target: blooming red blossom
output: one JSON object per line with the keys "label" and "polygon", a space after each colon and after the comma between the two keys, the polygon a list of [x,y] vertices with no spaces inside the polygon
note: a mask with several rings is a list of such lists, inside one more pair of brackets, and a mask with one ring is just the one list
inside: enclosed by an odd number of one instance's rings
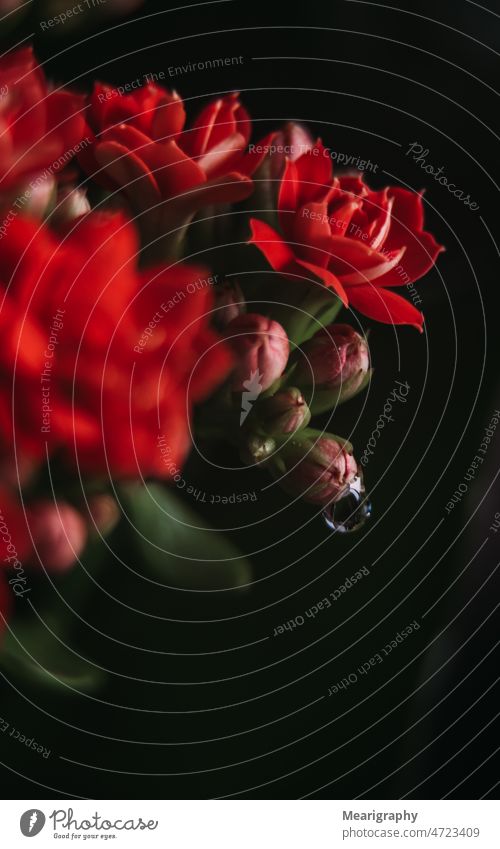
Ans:
{"label": "blooming red blossom", "polygon": [[67,156],[84,139],[86,124],[84,116],[85,97],[63,89],[50,91],[42,70],[36,61],[31,47],[26,47],[7,54],[0,59],[0,193],[9,190],[13,185],[47,169],[59,168],[56,164],[61,156]]}
{"label": "blooming red blossom", "polygon": [[80,161],[87,172],[99,175],[100,168],[108,185],[117,186],[124,190],[134,210],[141,212],[155,209],[163,201],[175,199],[162,213],[162,228],[170,222],[173,227],[189,219],[200,207],[216,203],[235,202],[246,198],[252,190],[250,175],[265,155],[247,152],[251,126],[249,116],[240,103],[237,94],[230,94],[211,103],[202,111],[190,129],[184,129],[186,115],[182,100],[179,96],[151,83],[130,94],[122,94],[116,89],[97,83],[91,96],[89,120],[95,133],[94,144],[83,152]]}
{"label": "blooming red blossom", "polygon": [[[212,297],[204,269],[182,264],[139,270],[137,266],[138,242],[135,229],[123,214],[92,213],[80,219],[62,240],[56,237],[45,227],[23,218],[13,221],[6,239],[0,240],[0,266],[3,279],[0,325],[0,433],[6,446],[15,443],[20,452],[43,460],[47,448],[86,473],[118,476],[168,476],[173,465],[182,463],[189,448],[188,423],[192,404],[206,397],[227,373],[230,360],[228,351],[208,327]],[[156,445],[159,432],[168,441],[172,463],[168,467]]]}
{"label": "blooming red blossom", "polygon": [[392,291],[393,287],[408,285],[423,276],[433,265],[442,248],[424,228],[422,195],[395,186],[376,191],[369,190],[361,176],[332,177],[332,163],[327,149],[318,141],[315,146],[294,162],[288,161],[281,183],[278,204],[281,235],[266,223],[255,219],[251,221],[252,237],[250,241],[258,247],[275,270],[287,276],[303,279],[312,274],[338,295],[345,305],[350,304],[365,315],[383,323],[410,324],[422,330],[423,316],[413,305]]}

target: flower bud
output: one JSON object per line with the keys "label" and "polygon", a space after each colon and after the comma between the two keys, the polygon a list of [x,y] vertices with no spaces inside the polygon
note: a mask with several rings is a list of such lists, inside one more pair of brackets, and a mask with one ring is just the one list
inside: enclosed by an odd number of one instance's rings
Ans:
{"label": "flower bud", "polygon": [[231,381],[231,387],[234,392],[242,392],[246,389],[245,384],[252,380],[252,391],[255,401],[261,391],[265,391],[281,376],[287,364],[289,353],[289,341],[284,328],[276,322],[261,315],[251,313],[234,318],[226,328],[226,337],[235,355],[236,364]]}
{"label": "flower bud", "polygon": [[278,131],[273,133],[266,138],[266,154],[253,176],[254,182],[254,189],[250,199],[243,203],[253,216],[255,210],[259,209],[259,218],[264,220],[272,226],[278,227],[278,218],[277,213],[280,182],[285,170],[287,160],[294,161],[314,146],[314,141],[307,128],[297,123],[289,122]]}
{"label": "flower bud", "polygon": [[92,522],[90,529],[104,536],[108,535],[117,525],[120,518],[120,511],[117,503],[111,495],[107,494],[98,494],[89,498],[88,503],[88,508]]}
{"label": "flower bud", "polygon": [[364,388],[371,376],[369,352],[366,340],[351,327],[344,324],[334,324],[321,330],[311,339],[302,345],[301,351],[302,355],[293,377],[300,386],[312,386],[313,394],[313,406],[315,414],[336,404],[348,400]]}
{"label": "flower bud", "polygon": [[273,438],[269,436],[264,436],[254,433],[248,435],[243,431],[242,436],[243,440],[240,449],[240,456],[242,461],[247,465],[253,465],[262,463],[270,457],[276,449],[276,444]]}
{"label": "flower bud", "polygon": [[310,503],[326,506],[343,496],[358,473],[357,464],[351,452],[351,445],[328,434],[318,437],[315,431],[305,431],[305,437],[290,440],[279,453],[277,461],[272,461],[271,470],[285,491]]}
{"label": "flower bud", "polygon": [[311,414],[302,394],[298,388],[291,387],[280,390],[273,396],[262,400],[256,405],[255,414],[259,425],[265,433],[271,436],[279,436],[291,434],[304,427],[310,422]]}
{"label": "flower bud", "polygon": [[225,280],[222,284],[218,285],[214,288],[215,297],[214,314],[214,322],[217,327],[221,329],[225,328],[233,319],[246,312],[246,305],[242,290],[236,281]]}
{"label": "flower bud", "polygon": [[63,572],[69,569],[82,552],[87,539],[87,528],[83,517],[69,504],[62,502],[54,503],[47,501],[40,501],[31,507],[28,515],[30,528],[35,544],[35,551],[46,570],[57,572]]}
{"label": "flower bud", "polygon": [[287,159],[293,162],[309,150],[314,146],[314,140],[309,132],[307,128],[296,122],[288,122],[278,131],[274,135],[272,143],[276,152],[271,156],[270,169],[270,177],[275,180],[281,178],[284,170]]}

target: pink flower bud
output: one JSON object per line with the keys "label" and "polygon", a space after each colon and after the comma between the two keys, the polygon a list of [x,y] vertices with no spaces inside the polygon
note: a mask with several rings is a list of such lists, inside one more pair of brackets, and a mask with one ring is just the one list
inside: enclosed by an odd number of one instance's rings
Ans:
{"label": "pink flower bud", "polygon": [[226,281],[214,288],[215,299],[214,312],[214,322],[218,328],[223,329],[234,319],[240,315],[246,312],[246,305],[242,290],[237,282]]}
{"label": "pink flower bud", "polygon": [[35,562],[37,556],[48,571],[63,572],[69,569],[82,552],[87,539],[87,528],[83,517],[69,504],[62,502],[54,503],[47,501],[41,501],[31,506],[28,516],[31,531],[35,544]]}
{"label": "pink flower bud", "polygon": [[318,437],[314,435],[292,441],[286,444],[280,453],[278,462],[271,466],[274,476],[278,478],[281,486],[291,495],[300,496],[308,502],[325,506],[342,497],[358,472],[357,463],[349,450],[350,446],[329,435]]}
{"label": "pink flower bud", "polygon": [[116,526],[120,518],[120,511],[117,503],[111,495],[107,494],[99,494],[89,498],[88,503],[88,507],[91,518],[90,531],[96,531],[105,536],[109,534]]}
{"label": "pink flower bud", "polygon": [[275,441],[272,437],[251,433],[248,437],[245,432],[245,436],[240,447],[240,456],[242,461],[247,465],[255,465],[266,462],[273,454],[276,449],[276,445]]}
{"label": "pink flower bud", "polygon": [[252,382],[254,401],[258,396],[257,385],[260,393],[270,387],[282,374],[287,364],[289,353],[289,341],[285,330],[280,324],[262,315],[250,313],[238,316],[226,327],[226,337],[235,355],[236,363],[231,382],[232,391],[243,392],[247,383]]}
{"label": "pink flower bud", "polygon": [[367,341],[351,327],[344,324],[335,324],[321,330],[301,347],[302,356],[293,377],[302,386],[313,386],[315,391],[336,390],[335,401],[344,401],[354,396],[366,383],[369,378],[370,362]]}
{"label": "pink flower bud", "polygon": [[287,159],[293,162],[309,150],[314,146],[314,140],[306,127],[294,122],[288,122],[274,135],[272,143],[276,151],[271,158],[270,176],[274,179],[280,179],[283,173]]}
{"label": "pink flower bud", "polygon": [[311,416],[309,409],[300,390],[294,387],[290,387],[281,390],[271,397],[262,400],[256,406],[256,417],[263,431],[271,436],[278,436],[291,434],[304,427],[309,423]]}
{"label": "pink flower bud", "polygon": [[284,174],[287,162],[296,160],[314,146],[314,141],[306,128],[297,123],[289,122],[278,131],[271,134],[266,139],[265,149],[267,155],[263,158],[254,175],[254,189],[248,205],[252,210],[259,209],[259,218],[263,218],[273,227],[278,227],[277,212],[280,181]]}

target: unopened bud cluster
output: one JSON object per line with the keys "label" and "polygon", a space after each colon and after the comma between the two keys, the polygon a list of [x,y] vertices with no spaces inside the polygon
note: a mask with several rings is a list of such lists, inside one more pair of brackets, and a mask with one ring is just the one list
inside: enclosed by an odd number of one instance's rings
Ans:
{"label": "unopened bud cluster", "polygon": [[360,471],[349,444],[343,439],[309,427],[312,416],[330,409],[356,395],[368,384],[371,374],[369,351],[366,339],[347,324],[333,324],[322,329],[294,351],[284,327],[270,316],[246,311],[240,289],[223,289],[219,300],[220,312],[231,319],[224,324],[225,337],[232,349],[235,362],[230,382],[233,404],[241,415],[238,439],[241,460],[248,465],[257,464],[266,468],[289,495],[323,507],[343,497]]}

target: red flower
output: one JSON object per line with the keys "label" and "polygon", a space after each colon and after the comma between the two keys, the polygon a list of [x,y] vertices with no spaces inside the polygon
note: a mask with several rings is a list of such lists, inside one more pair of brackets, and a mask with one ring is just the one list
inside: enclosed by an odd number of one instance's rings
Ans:
{"label": "red flower", "polygon": [[[251,133],[251,125],[250,116],[241,104],[237,93],[233,93],[209,103],[200,113],[190,129],[184,130],[178,144],[202,169],[208,177],[221,177],[230,170],[234,170],[243,175],[250,176],[265,156],[265,152],[246,152]],[[265,140],[261,145],[265,145]]]}
{"label": "red flower", "polygon": [[95,132],[93,147],[84,151],[80,159],[83,167],[90,173],[102,171],[109,184],[124,190],[134,210],[138,212],[155,209],[163,201],[174,199],[161,213],[161,228],[164,233],[167,226],[176,227],[188,220],[202,206],[218,203],[235,202],[246,198],[252,190],[250,176],[265,154],[255,155],[246,152],[250,131],[250,121],[236,94],[232,94],[211,103],[201,112],[190,130],[184,130],[185,113],[182,98],[151,83],[130,94],[123,95],[108,86],[96,84],[91,99],[90,122]]}
{"label": "red flower", "polygon": [[393,292],[392,288],[412,283],[424,275],[433,265],[442,247],[438,245],[431,234],[423,230],[423,207],[421,195],[396,187],[371,192],[360,176],[344,176],[332,178],[332,164],[328,152],[320,142],[294,162],[288,162],[281,182],[278,206],[282,235],[260,220],[251,220],[252,236],[250,241],[260,249],[275,270],[287,276],[303,278],[312,274],[335,291],[345,305],[350,304],[368,317],[385,323],[410,324],[422,330],[423,315],[405,299]]}
{"label": "red flower", "polygon": [[45,77],[33,54],[32,47],[26,47],[3,56],[0,60],[0,192],[4,192],[20,181],[46,169],[60,169],[59,158],[68,155],[83,139],[86,127],[84,116],[85,98],[65,90],[49,91]]}
{"label": "red flower", "polygon": [[[25,219],[13,220],[7,238],[0,240],[0,266],[5,286],[0,317],[0,432],[9,446],[15,440],[19,452],[43,459],[47,448],[86,473],[119,476],[169,476],[173,464],[181,464],[190,446],[188,423],[192,404],[204,398],[224,378],[229,366],[229,354],[208,326],[212,301],[210,280],[203,269],[178,263],[171,266],[137,270],[138,243],[135,229],[122,214],[92,213],[81,219],[62,241],[45,228]],[[156,442],[160,432],[168,444],[172,463],[168,466]]]}

